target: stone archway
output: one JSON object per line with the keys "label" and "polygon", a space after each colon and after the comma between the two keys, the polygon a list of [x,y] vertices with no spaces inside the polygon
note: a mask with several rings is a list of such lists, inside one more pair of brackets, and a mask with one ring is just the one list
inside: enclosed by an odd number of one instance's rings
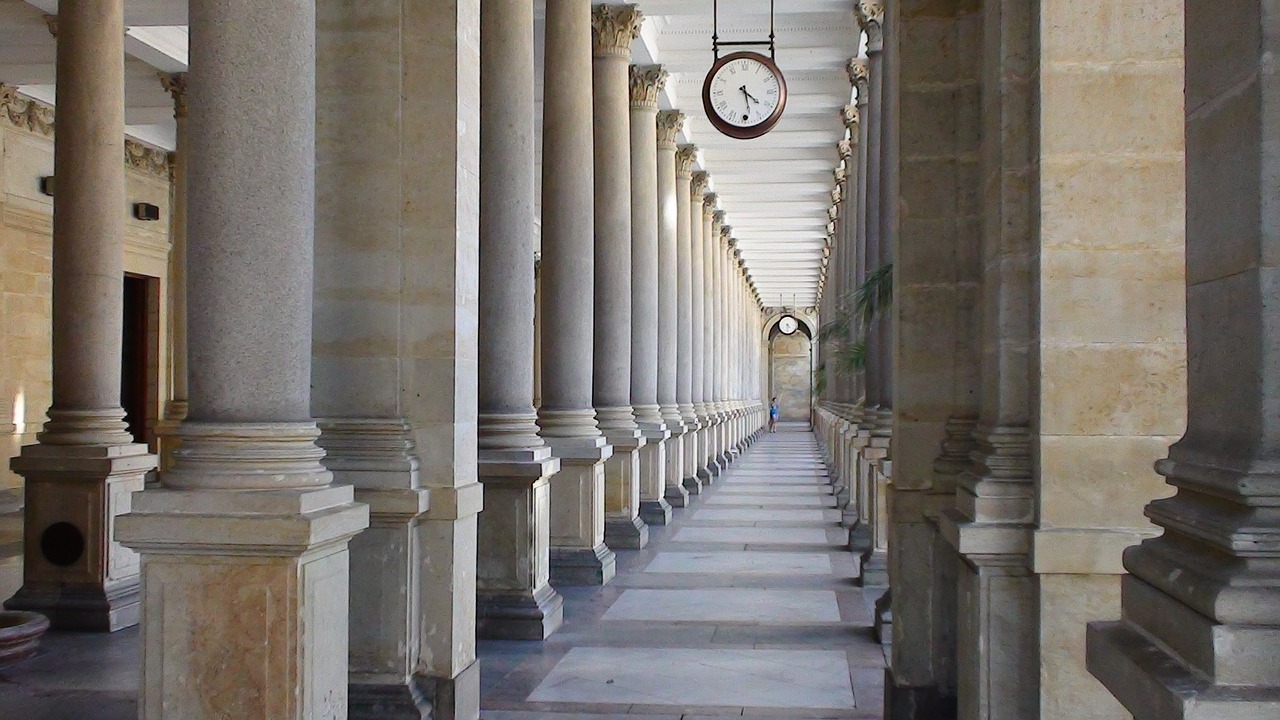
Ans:
{"label": "stone archway", "polygon": [[781,408],[781,420],[785,422],[809,422],[811,417],[814,357],[814,343],[807,322],[799,322],[799,329],[789,335],[781,333],[775,321],[768,331],[768,395],[770,399],[777,397]]}

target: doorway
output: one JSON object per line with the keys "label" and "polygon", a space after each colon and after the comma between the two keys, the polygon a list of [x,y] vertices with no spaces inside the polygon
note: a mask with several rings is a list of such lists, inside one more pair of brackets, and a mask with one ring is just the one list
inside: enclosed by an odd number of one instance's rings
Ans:
{"label": "doorway", "polygon": [[123,323],[121,379],[121,401],[129,431],[136,443],[147,444],[154,450],[158,365],[158,323],[159,279],[126,272],[123,288]]}

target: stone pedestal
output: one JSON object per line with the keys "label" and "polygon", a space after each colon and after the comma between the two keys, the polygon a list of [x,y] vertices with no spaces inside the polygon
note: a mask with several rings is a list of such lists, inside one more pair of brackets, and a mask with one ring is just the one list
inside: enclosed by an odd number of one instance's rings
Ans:
{"label": "stone pedestal", "polygon": [[640,451],[640,503],[639,510],[640,518],[649,525],[665,525],[670,522],[672,506],[666,497],[666,474],[672,469],[668,457],[668,453],[671,434],[664,423],[652,424],[641,424],[641,431],[645,444]]}
{"label": "stone pedestal", "polygon": [[144,555],[145,569],[143,632],[147,649],[164,649],[145,653],[139,716],[147,720],[176,717],[210,719],[231,717],[264,720],[283,718],[346,717],[348,637],[344,620],[348,614],[348,540],[367,526],[368,508],[355,503],[350,487],[321,487],[312,489],[262,490],[251,494],[213,490],[151,490],[135,495],[132,512],[117,521],[118,540]]}
{"label": "stone pedestal", "polygon": [[548,437],[553,454],[561,460],[561,470],[551,480],[550,580],[553,585],[600,585],[609,582],[616,573],[616,558],[604,541],[605,462],[613,455],[613,448],[601,437],[593,439],[562,440]]}
{"label": "stone pedestal", "polygon": [[478,558],[477,575],[478,634],[483,638],[543,640],[557,629],[563,622],[563,599],[549,586],[550,518],[550,480],[560,470],[560,462],[546,447],[524,451],[482,451],[479,464],[479,479],[484,486],[486,507],[478,521],[478,545],[482,550]]}
{"label": "stone pedestal", "polygon": [[625,434],[611,433],[605,437],[613,448],[613,453],[605,462],[604,510],[605,514],[605,543],[613,549],[639,549],[647,545],[649,535],[647,525],[640,519],[641,453],[646,446],[646,440],[638,429]]}

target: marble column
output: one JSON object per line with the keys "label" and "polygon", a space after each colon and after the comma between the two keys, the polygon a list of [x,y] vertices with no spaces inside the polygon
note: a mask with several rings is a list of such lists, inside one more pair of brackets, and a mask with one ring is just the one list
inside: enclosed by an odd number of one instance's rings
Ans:
{"label": "marble column", "polygon": [[716,378],[723,409],[724,419],[720,451],[720,461],[725,468],[733,460],[733,425],[735,416],[729,382],[730,366],[729,340],[732,321],[730,302],[732,295],[731,264],[732,242],[732,228],[725,223],[724,215],[721,210],[719,235],[717,239],[718,287],[717,359]]}
{"label": "marble column", "polygon": [[[210,1],[191,14],[190,145],[189,337],[191,348],[190,407],[170,471],[161,473],[162,487],[134,494],[132,511],[117,521],[117,539],[143,554],[144,582],[141,718],[179,717],[200,720],[234,717],[262,720],[347,717],[349,539],[368,525],[368,507],[354,502],[352,487],[333,484],[311,415],[311,378],[316,66],[314,4],[298,3],[262,6]],[[240,62],[244,57],[275,57],[270,65]]]}
{"label": "marble column", "polygon": [[[479,7],[436,3],[355,7],[342,0],[317,2],[316,270],[312,362],[312,410],[319,422],[326,464],[337,481],[355,485],[356,500],[370,505],[371,527],[351,543],[350,713],[351,717],[418,717],[429,707],[436,717],[475,717],[478,700],[478,667],[475,663],[477,537],[483,489],[477,478],[476,439],[477,379],[479,258],[480,106],[480,48],[465,39],[480,34]],[[433,196],[430,214],[405,200],[423,193]],[[426,44],[434,49],[430,59],[410,50]],[[450,128],[439,138],[421,128]],[[371,81],[352,85],[353,72]]]}
{"label": "marble column", "polygon": [[658,397],[663,420],[671,434],[667,447],[663,496],[673,508],[687,506],[688,491],[683,487],[685,450],[689,429],[681,411],[679,386],[681,351],[681,323],[687,319],[688,312],[681,313],[680,274],[678,228],[677,152],[676,139],[684,124],[684,115],[674,109],[657,113],[657,194],[659,261],[658,286],[659,298],[658,333]]}
{"label": "marble column", "polygon": [[706,359],[706,301],[707,287],[705,271],[706,255],[704,246],[703,199],[710,179],[706,172],[698,171],[691,174],[689,208],[688,206],[691,286],[692,300],[690,311],[692,316],[691,341],[692,367],[692,402],[698,419],[697,441],[686,485],[692,495],[698,493],[702,485],[710,483],[710,476],[706,469],[713,418],[708,409],[705,378]]}
{"label": "marble column", "polygon": [[[846,276],[848,287],[859,287],[865,280],[866,272],[868,155],[869,111],[869,68],[866,59],[855,59],[848,64],[847,71],[856,92],[855,110],[858,118],[857,128],[850,128],[851,156],[846,172],[850,189],[848,196],[850,217],[853,221],[850,237],[851,265]],[[867,381],[865,369],[855,374],[853,389],[848,401],[854,405],[855,418],[861,419],[867,402]]]}
{"label": "marble column", "polygon": [[667,469],[667,441],[671,435],[661,411],[658,393],[660,353],[659,305],[658,150],[657,122],[658,96],[666,82],[667,72],[658,66],[632,67],[630,80],[631,120],[632,263],[631,401],[646,444],[640,451],[640,516],[646,524],[666,525],[671,519],[671,506],[665,498],[665,477]]}
{"label": "marble column", "polygon": [[680,482],[687,494],[701,494],[701,484],[696,475],[699,465],[698,456],[702,441],[700,430],[704,427],[701,411],[701,396],[694,391],[700,384],[697,369],[697,350],[700,343],[697,339],[695,304],[697,296],[692,215],[693,182],[692,168],[697,158],[697,148],[691,145],[680,146],[676,154],[676,203],[678,266],[679,321],[677,391],[678,403],[686,429],[683,444],[683,473]]}
{"label": "marble column", "polygon": [[[883,11],[879,4],[862,2],[858,5],[862,14],[864,30],[867,34],[868,99],[866,116],[867,134],[865,173],[865,183],[859,184],[867,189],[859,195],[863,203],[860,219],[859,237],[864,250],[865,273],[864,280],[883,266],[881,235],[882,139],[882,56],[883,40],[881,19]],[[884,400],[881,379],[882,353],[877,321],[865,330],[866,358],[864,373],[866,388],[866,406],[873,425],[882,422]]]}
{"label": "marble column", "polygon": [[95,2],[64,3],[58,21],[56,63],[58,126],[54,146],[54,173],[62,179],[53,203],[52,276],[52,403],[42,432],[11,461],[11,469],[25,479],[23,585],[4,607],[44,613],[58,630],[113,631],[139,623],[139,556],[112,539],[120,515],[129,511],[131,493],[143,489],[145,474],[156,467],[156,458],[128,431],[120,396],[122,353],[125,214],[123,0]]}
{"label": "marble column", "polygon": [[485,507],[478,519],[478,629],[482,637],[544,640],[563,623],[563,599],[549,584],[550,481],[561,465],[538,433],[534,406],[534,275],[535,159],[534,37],[533,0],[487,0],[481,4],[480,187],[480,252],[478,429],[479,477],[485,488]]}
{"label": "marble column", "polygon": [[187,289],[187,225],[186,221],[188,132],[186,99],[187,73],[159,73],[160,83],[174,100],[175,148],[171,156],[172,198],[170,219],[171,237],[167,282],[168,304],[167,328],[170,346],[169,361],[169,398],[164,408],[163,419],[157,428],[161,470],[172,466],[172,451],[176,441],[174,433],[187,412],[188,402],[188,367],[186,299]]}
{"label": "marble column", "polygon": [[[886,267],[894,264],[900,221],[898,216],[899,192],[898,182],[900,159],[898,124],[898,97],[900,92],[899,51],[900,35],[896,26],[902,7],[890,4],[884,16],[883,36],[881,57],[877,67],[880,77],[879,127],[880,147],[878,152],[880,179],[878,192],[880,233],[878,239],[880,250],[880,266]],[[890,425],[893,421],[895,363],[894,342],[894,312],[887,308],[882,311],[878,325],[880,361],[878,380],[881,386],[880,403],[888,411],[882,425]],[[901,272],[894,272],[896,278]]]}
{"label": "marble column", "polygon": [[[1120,621],[1091,623],[1087,643],[1088,669],[1137,720],[1160,718],[1280,718],[1280,574],[1280,414],[1280,309],[1275,300],[1280,281],[1280,239],[1274,234],[1278,131],[1271,110],[1279,92],[1270,69],[1277,49],[1273,1],[1251,0],[1234,3],[1230,22],[1220,19],[1221,5],[1196,0],[1167,7],[1161,35],[1176,43],[1185,22],[1185,70],[1175,75],[1185,86],[1185,110],[1180,124],[1166,119],[1174,98],[1184,107],[1181,94],[1137,98],[1165,130],[1158,136],[1174,141],[1186,132],[1185,301],[1188,364],[1186,432],[1154,466],[1176,493],[1147,503],[1144,513],[1163,532],[1123,551]],[[1154,257],[1116,272],[1127,293],[1133,284],[1120,276],[1145,275]],[[1152,154],[1131,170],[1154,180],[1160,159]],[[1129,333],[1141,326],[1146,314],[1131,306],[1122,316]],[[1131,92],[1098,98],[1117,108],[1136,101]],[[1175,48],[1161,48],[1172,71],[1182,64]],[[1173,78],[1162,74],[1163,85],[1174,85]],[[1179,229],[1162,222],[1166,233]]]}
{"label": "marble column", "polygon": [[593,397],[598,425],[615,451],[605,464],[605,541],[613,549],[639,549],[648,543],[648,527],[639,516],[640,492],[640,456],[647,442],[636,420],[631,402],[632,260],[629,63],[631,42],[638,36],[644,18],[634,5],[594,5],[592,13],[593,60],[593,96],[594,174],[595,302]]}
{"label": "marble column", "polygon": [[704,407],[709,427],[704,431],[707,439],[701,460],[703,477],[706,483],[719,475],[722,469],[718,460],[723,419],[718,399],[715,379],[716,359],[716,330],[717,314],[716,255],[714,249],[718,243],[719,225],[715,216],[719,197],[714,193],[706,192],[702,197],[700,251],[702,256],[703,310],[703,352],[702,375]]}
{"label": "marble column", "polygon": [[616,558],[604,543],[604,464],[614,453],[598,427],[592,403],[594,299],[594,179],[592,117],[592,12],[589,0],[563,0],[547,6],[543,114],[541,263],[544,319],[542,334],[542,403],[538,412],[539,432],[561,462],[561,470],[551,481],[551,580],[554,585],[606,584],[615,574]]}

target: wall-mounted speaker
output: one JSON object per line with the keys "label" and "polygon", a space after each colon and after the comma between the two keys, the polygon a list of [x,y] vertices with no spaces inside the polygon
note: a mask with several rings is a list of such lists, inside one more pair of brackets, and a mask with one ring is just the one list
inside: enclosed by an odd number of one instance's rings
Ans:
{"label": "wall-mounted speaker", "polygon": [[136,219],[143,221],[158,221],[160,218],[160,210],[158,206],[148,203],[141,202],[133,204],[133,214]]}

